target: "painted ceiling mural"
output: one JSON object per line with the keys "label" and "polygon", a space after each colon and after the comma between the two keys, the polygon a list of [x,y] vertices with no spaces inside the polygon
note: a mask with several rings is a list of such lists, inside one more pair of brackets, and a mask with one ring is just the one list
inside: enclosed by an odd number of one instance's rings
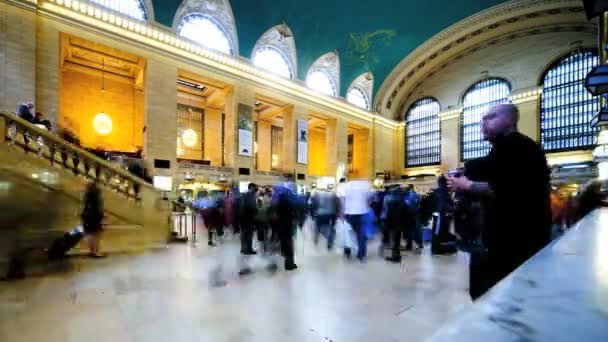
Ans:
{"label": "painted ceiling mural", "polygon": [[[374,91],[379,87],[394,67],[413,50],[437,33],[463,19],[480,11],[507,1],[503,0],[377,0],[373,1],[341,0],[231,0],[230,2],[236,21],[240,55],[249,59],[257,39],[270,28],[278,24],[285,23],[290,27],[294,35],[297,50],[298,68],[298,79],[305,80],[309,67],[321,56],[329,51],[337,51],[340,57],[340,95],[344,96],[350,83],[364,72],[371,71],[375,80]],[[172,26],[175,13],[182,0],[152,0],[156,22],[168,27]]]}

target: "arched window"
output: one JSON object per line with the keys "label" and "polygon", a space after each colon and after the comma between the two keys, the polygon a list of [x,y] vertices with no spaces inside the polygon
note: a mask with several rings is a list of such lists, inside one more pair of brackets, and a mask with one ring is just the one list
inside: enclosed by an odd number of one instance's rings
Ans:
{"label": "arched window", "polygon": [[545,150],[554,152],[588,148],[592,147],[598,131],[597,127],[591,127],[590,122],[599,109],[598,100],[591,95],[584,87],[584,80],[591,68],[598,65],[598,53],[592,50],[579,50],[566,55],[547,69],[542,80],[543,91],[541,97],[540,117],[541,137],[541,144]]}
{"label": "arched window", "polygon": [[411,105],[406,115],[406,167],[413,167],[439,164],[441,160],[441,133],[440,120],[438,116],[440,109],[440,104],[435,98],[427,97],[418,100]]}
{"label": "arched window", "polygon": [[363,90],[358,87],[352,87],[348,92],[346,97],[347,101],[354,105],[364,109],[369,110],[370,106],[370,102],[367,95]]}
{"label": "arched window", "polygon": [[497,78],[487,78],[475,84],[468,89],[463,98],[463,110],[461,118],[461,133],[460,142],[461,160],[466,161],[484,156],[490,151],[490,146],[488,142],[484,140],[481,130],[481,119],[491,107],[495,105],[509,102],[509,97],[511,89],[510,83],[505,80]]}
{"label": "arched window", "polygon": [[198,13],[192,13],[183,17],[178,29],[178,34],[196,42],[208,48],[227,54],[232,55],[234,50],[231,42],[226,32],[217,21],[206,15]]}
{"label": "arched window", "polygon": [[142,0],[91,0],[92,2],[103,6],[123,14],[139,20],[146,21],[148,17],[147,15],[145,6]]}
{"label": "arched window", "polygon": [[295,41],[293,33],[287,25],[282,24],[273,27],[268,30],[257,40],[252,53],[252,60],[254,65],[258,67],[263,68],[278,75],[292,79],[297,75],[297,62]]}
{"label": "arched window", "polygon": [[307,86],[313,90],[329,96],[337,96],[337,88],[335,82],[326,71],[320,69],[316,69],[311,71],[308,75],[306,80]]}
{"label": "arched window", "polygon": [[371,109],[371,102],[373,88],[373,84],[374,80],[373,76],[370,72],[366,72],[366,73],[359,75],[351,84],[347,92],[346,97],[347,101],[356,106],[369,110]]}
{"label": "arched window", "polygon": [[258,67],[262,68],[284,77],[293,78],[294,74],[293,69],[288,59],[283,52],[273,45],[266,45],[257,49],[253,57],[253,64]]}

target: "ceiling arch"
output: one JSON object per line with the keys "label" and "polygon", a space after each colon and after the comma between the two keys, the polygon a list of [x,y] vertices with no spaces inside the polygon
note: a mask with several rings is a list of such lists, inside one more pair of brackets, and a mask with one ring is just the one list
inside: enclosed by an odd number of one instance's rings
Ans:
{"label": "ceiling arch", "polygon": [[[238,30],[239,55],[246,58],[251,58],[256,41],[268,28],[284,21],[289,26],[297,40],[298,79],[305,80],[308,70],[318,57],[328,51],[337,51],[340,56],[341,67],[340,74],[340,95],[344,96],[352,80],[366,72],[373,72],[378,85],[404,57],[435,34],[460,20],[492,6],[506,2],[506,0],[439,0],[431,1],[409,0],[398,1],[390,0],[375,0],[371,12],[369,1],[337,0],[329,2],[325,0],[229,0]],[[151,0],[154,5],[156,22],[172,28],[176,12],[182,0]]]}
{"label": "ceiling arch", "polygon": [[577,0],[515,0],[489,9],[467,18],[436,35],[403,59],[384,80],[376,96],[374,109],[387,117],[394,118],[402,113],[407,104],[411,103],[418,94],[424,81],[439,72],[448,65],[482,49],[489,48],[502,42],[527,36],[556,32],[585,32],[596,29],[595,24],[586,21],[581,2]]}

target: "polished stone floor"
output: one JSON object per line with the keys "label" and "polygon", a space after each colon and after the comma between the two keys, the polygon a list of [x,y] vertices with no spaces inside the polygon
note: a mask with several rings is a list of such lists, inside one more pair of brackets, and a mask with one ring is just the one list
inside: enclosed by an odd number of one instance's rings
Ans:
{"label": "polished stone floor", "polygon": [[[115,255],[104,259],[70,258],[65,264],[51,266],[51,270],[35,273],[23,281],[0,282],[0,341],[88,342],[105,341],[117,342],[172,341],[264,341],[328,341],[341,342],[364,341],[420,341],[431,335],[444,323],[468,308],[466,259],[464,255],[432,257],[427,248],[421,256],[408,254],[401,265],[389,264],[377,257],[377,243],[370,243],[370,259],[365,263],[346,260],[336,252],[312,244],[308,236],[300,236],[296,245],[299,270],[287,273],[281,269],[274,275],[264,270],[264,260],[257,256],[249,260],[256,272],[242,279],[238,275],[237,240],[229,240],[222,247],[210,248],[203,242],[199,245],[173,244],[165,250],[151,252],[141,255]],[[210,286],[213,271],[220,263],[223,267],[223,278],[228,283],[221,287]]]}

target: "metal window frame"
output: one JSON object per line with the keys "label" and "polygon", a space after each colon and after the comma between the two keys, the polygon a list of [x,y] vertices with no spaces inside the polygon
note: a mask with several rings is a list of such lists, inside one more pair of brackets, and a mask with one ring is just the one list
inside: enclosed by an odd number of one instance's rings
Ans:
{"label": "metal window frame", "polygon": [[[460,117],[460,135],[459,139],[460,161],[464,162],[485,156],[490,150],[490,145],[482,136],[480,124],[483,111],[488,109],[497,104],[509,103],[509,97],[512,90],[512,85],[506,79],[495,77],[489,77],[481,80],[469,87],[462,97],[461,103],[462,105],[462,113]],[[480,91],[486,89],[489,93],[488,99],[484,101],[480,101],[467,105],[466,103],[467,97],[471,95],[475,91]],[[503,86],[507,87],[507,94],[500,94],[504,90]],[[476,116],[480,116],[479,120],[473,120]]]}
{"label": "metal window frame", "polygon": [[539,135],[541,145],[545,151],[553,153],[580,150],[589,150],[593,148],[599,128],[591,126],[590,122],[592,118],[599,110],[599,100],[588,93],[584,86],[585,77],[590,70],[599,63],[599,57],[596,49],[577,49],[566,54],[558,59],[547,68],[541,78],[543,90],[540,100],[539,111]]}
{"label": "metal window frame", "polygon": [[[439,165],[441,162],[441,122],[438,116],[441,109],[439,101],[435,98],[431,97],[424,97],[417,100],[409,107],[405,117],[406,125],[406,131],[404,136],[405,154],[405,164],[406,168]],[[411,119],[411,113],[420,107],[427,105],[436,105],[436,108],[423,112],[421,117]]]}

